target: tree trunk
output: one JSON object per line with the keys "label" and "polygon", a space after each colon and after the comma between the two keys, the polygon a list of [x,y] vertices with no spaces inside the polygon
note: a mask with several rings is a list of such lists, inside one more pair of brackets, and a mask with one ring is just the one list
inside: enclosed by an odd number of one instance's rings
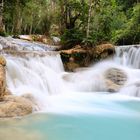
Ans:
{"label": "tree trunk", "polygon": [[26,34],[27,34],[27,24],[25,24],[23,28],[23,33]]}
{"label": "tree trunk", "polygon": [[92,10],[93,0],[89,0],[89,4],[88,17],[87,29],[86,34],[87,39],[89,36],[90,26],[91,16]]}
{"label": "tree trunk", "polygon": [[13,23],[14,23],[13,27],[14,25],[13,33],[16,35],[20,34],[21,30],[21,13],[20,4],[19,0],[16,0],[15,9],[15,15],[13,19],[14,19]]}
{"label": "tree trunk", "polygon": [[33,24],[32,22],[30,26],[29,35],[31,35],[32,34]]}
{"label": "tree trunk", "polygon": [[0,33],[4,33],[5,32],[5,28],[3,22],[3,12],[4,4],[4,0],[0,0]]}
{"label": "tree trunk", "polygon": [[60,20],[60,30],[61,34],[63,34],[65,29],[65,7],[64,9],[65,2],[64,1],[66,0],[59,0],[60,4],[60,17],[61,15]]}

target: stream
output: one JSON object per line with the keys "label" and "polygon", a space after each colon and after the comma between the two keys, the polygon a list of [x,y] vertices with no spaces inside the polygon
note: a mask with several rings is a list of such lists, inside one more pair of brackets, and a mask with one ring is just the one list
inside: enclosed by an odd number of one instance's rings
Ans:
{"label": "stream", "polygon": [[[113,59],[100,62],[92,66],[85,70],[80,70],[74,73],[65,72],[63,66],[59,53],[50,53],[42,57],[29,55],[24,57],[9,55],[11,54],[4,54],[7,61],[7,84],[12,93],[18,96],[29,93],[35,98],[37,106],[36,107],[37,111],[30,115],[22,118],[4,119],[0,119],[0,140],[16,140],[14,139],[23,140],[139,140],[140,138],[140,72],[140,48],[127,46],[121,46],[116,48],[116,54]],[[103,78],[104,71],[113,67],[121,69],[127,74],[128,79],[126,84],[116,93],[109,93],[104,83]],[[18,43],[22,46],[26,44],[18,40]],[[33,48],[37,46],[32,45]]]}

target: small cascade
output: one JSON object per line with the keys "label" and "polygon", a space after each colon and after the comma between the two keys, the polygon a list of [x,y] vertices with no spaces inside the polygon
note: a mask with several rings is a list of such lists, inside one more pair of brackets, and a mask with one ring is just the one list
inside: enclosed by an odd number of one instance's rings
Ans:
{"label": "small cascade", "polygon": [[62,93],[63,89],[64,89],[60,75],[60,73],[64,72],[63,65],[61,61],[60,55],[56,54],[58,55],[50,55],[43,57],[37,57],[39,56],[33,57],[25,57],[25,58],[10,56],[6,56],[7,64],[7,69],[6,67],[7,73],[7,84],[12,93],[16,95],[20,95],[29,94],[33,95],[39,103],[39,106],[44,106],[46,105],[45,101],[46,103],[47,96],[54,95]]}
{"label": "small cascade", "polygon": [[128,80],[126,85],[120,90],[119,94],[122,94],[131,96],[140,97],[140,69],[139,71],[140,67],[140,45],[131,45],[127,46],[118,46],[116,49],[116,56],[114,57],[115,61],[116,62],[120,64],[122,65],[120,66],[125,66],[125,70],[128,76]]}
{"label": "small cascade", "polygon": [[24,40],[19,39],[15,39],[11,37],[1,37],[0,35],[0,51],[7,50],[9,50],[14,51],[12,50],[19,51],[41,51],[39,52],[51,51],[55,50],[59,47],[58,46],[54,46],[41,43],[37,42],[32,42]]}
{"label": "small cascade", "polygon": [[115,61],[119,63],[120,64],[124,65],[125,66],[129,66],[133,68],[139,69],[140,67],[140,45],[132,45],[128,46],[119,46],[116,48],[116,52]]}
{"label": "small cascade", "polygon": [[[63,65],[59,54],[55,55],[50,55],[43,57],[35,56],[37,57],[27,57],[23,58],[15,56],[9,56],[11,55],[6,56],[7,62],[7,83],[9,88],[13,94],[18,95],[31,94],[37,100],[39,108],[42,110],[53,111],[58,112],[64,110],[68,110],[64,107],[67,101],[70,111],[73,107],[73,104],[71,107],[71,100],[75,102],[79,101],[79,99],[81,103],[84,99],[90,100],[87,94],[93,94],[96,98],[97,94],[102,95],[105,93],[110,94],[108,91],[108,87],[106,87],[104,76],[104,72],[109,68],[115,68],[122,69],[128,76],[128,80],[126,84],[122,90],[118,94],[131,95],[126,92],[127,90],[132,91],[131,96],[139,96],[139,88],[138,84],[140,80],[138,77],[140,77],[140,73],[139,71],[129,69],[120,65],[116,64],[111,61],[100,62],[92,67],[83,71],[80,70],[74,73],[68,73],[64,72]],[[81,99],[80,95],[85,97]],[[136,83],[137,80],[137,85]]]}

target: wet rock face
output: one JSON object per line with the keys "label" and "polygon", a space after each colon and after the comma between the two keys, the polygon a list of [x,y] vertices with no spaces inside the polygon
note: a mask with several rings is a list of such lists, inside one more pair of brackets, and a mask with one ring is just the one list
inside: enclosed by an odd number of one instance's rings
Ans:
{"label": "wet rock face", "polygon": [[6,96],[2,99],[4,100],[0,102],[0,118],[11,117],[23,116],[28,114],[32,113],[33,108],[32,107],[32,103],[28,100],[22,97],[18,97],[11,95],[10,96]]}
{"label": "wet rock face", "polygon": [[88,66],[91,60],[90,60],[92,56],[92,54],[90,50],[83,48],[80,46],[78,45],[73,48],[68,50],[64,50],[60,51],[61,58],[62,60],[66,71],[73,71],[77,68],[81,67]]}
{"label": "wet rock face", "polygon": [[115,54],[115,47],[111,44],[103,44],[96,46],[94,50],[94,58],[98,60],[104,59],[111,56]]}
{"label": "wet rock face", "polygon": [[2,66],[6,66],[6,61],[4,57],[2,56],[0,56],[0,65]]}
{"label": "wet rock face", "polygon": [[0,56],[0,98],[1,98],[5,95],[6,91],[6,74],[5,70],[6,62],[5,58],[2,56]]}
{"label": "wet rock face", "polygon": [[104,76],[105,78],[108,91],[112,92],[116,92],[119,91],[120,88],[123,87],[127,80],[127,76],[123,70],[116,68],[111,68],[105,71]]}
{"label": "wet rock face", "polygon": [[82,67],[86,67],[95,62],[99,62],[97,61],[107,58],[111,56],[115,53],[115,47],[111,44],[101,44],[103,45],[99,45],[95,47],[82,47],[78,45],[73,48],[68,50],[64,50],[60,51],[60,54],[66,71],[73,71],[77,68]]}

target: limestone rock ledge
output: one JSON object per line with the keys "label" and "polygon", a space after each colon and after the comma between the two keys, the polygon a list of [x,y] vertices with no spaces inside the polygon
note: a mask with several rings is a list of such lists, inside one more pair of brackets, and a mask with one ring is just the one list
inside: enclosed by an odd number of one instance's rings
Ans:
{"label": "limestone rock ledge", "polygon": [[7,96],[4,96],[2,101],[0,103],[0,118],[13,117],[15,117],[27,115],[31,113],[32,113],[33,110],[32,103],[28,100],[23,97],[19,97],[11,95]]}
{"label": "limestone rock ledge", "polygon": [[4,98],[2,97],[7,94],[6,80],[6,70],[5,72],[6,61],[4,57],[2,56],[0,56],[0,98]]}
{"label": "limestone rock ledge", "polygon": [[82,67],[86,67],[93,63],[94,63],[107,58],[113,55],[114,53],[115,55],[115,46],[112,46],[114,45],[107,43],[109,44],[105,44],[99,45],[95,47],[81,47],[80,45],[76,45],[74,48],[67,50],[61,50],[60,53],[64,66],[66,71],[73,71],[78,68]]}

